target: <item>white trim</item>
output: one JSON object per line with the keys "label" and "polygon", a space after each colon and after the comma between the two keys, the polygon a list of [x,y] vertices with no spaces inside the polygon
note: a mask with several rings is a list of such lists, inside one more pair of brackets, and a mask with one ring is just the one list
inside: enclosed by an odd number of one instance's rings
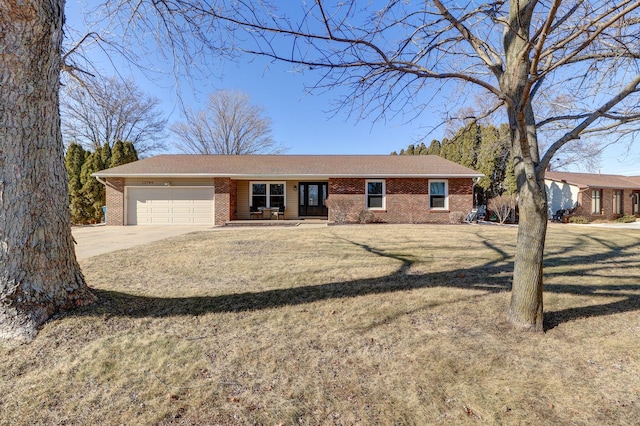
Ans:
{"label": "white trim", "polygon": [[[445,210],[449,210],[449,200],[448,183],[448,179],[429,179],[428,184],[428,206],[430,210],[439,210],[443,211]],[[445,187],[444,188],[444,207],[433,207],[431,204],[431,183],[444,183]],[[441,194],[433,194],[436,195],[443,195]]]}
{"label": "white trim", "polygon": [[[215,186],[210,186],[206,185],[200,186],[179,186],[157,185],[136,185],[126,186],[125,184],[124,190],[123,225],[129,225],[128,220],[129,219],[128,214],[129,192],[129,188],[138,189],[142,188],[151,189],[211,189],[212,193],[212,223],[215,227]],[[109,213],[107,210],[107,216]]]}
{"label": "white trim", "polygon": [[[365,209],[373,211],[381,211],[386,210],[386,179],[365,179]],[[368,188],[368,184],[371,182],[382,182],[382,207],[369,207],[368,203],[369,197]],[[378,195],[377,193],[373,195]]]}
{"label": "white trim", "polygon": [[[284,205],[286,206],[287,199],[286,195],[287,191],[286,181],[249,181],[249,206],[252,207],[253,189],[253,184],[264,184],[268,185],[275,184],[282,184],[284,192],[283,196],[284,198]],[[271,207],[270,198],[270,192],[269,187],[267,187],[266,194],[266,207]]]}

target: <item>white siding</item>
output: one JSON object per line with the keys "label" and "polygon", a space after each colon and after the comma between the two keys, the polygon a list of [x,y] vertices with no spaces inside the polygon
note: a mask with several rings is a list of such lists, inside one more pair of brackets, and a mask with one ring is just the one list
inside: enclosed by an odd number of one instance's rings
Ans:
{"label": "white siding", "polygon": [[579,189],[577,186],[569,184],[565,182],[559,182],[547,179],[545,181],[547,196],[549,218],[559,210],[564,209],[569,209],[575,207],[578,201]]}

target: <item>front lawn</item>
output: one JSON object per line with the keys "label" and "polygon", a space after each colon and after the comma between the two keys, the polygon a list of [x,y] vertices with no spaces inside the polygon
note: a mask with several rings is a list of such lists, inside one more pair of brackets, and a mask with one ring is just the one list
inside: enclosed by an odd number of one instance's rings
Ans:
{"label": "front lawn", "polygon": [[183,425],[232,424],[364,424],[636,424],[640,415],[640,232],[553,224],[547,238],[545,286],[545,335],[513,332],[506,321],[516,230],[512,227],[467,225],[452,226],[394,225],[337,226],[320,228],[228,229],[197,233],[93,258],[81,262],[88,282],[101,299],[98,305],[63,314],[46,324],[33,344],[12,349],[0,347],[0,424],[178,424]]}

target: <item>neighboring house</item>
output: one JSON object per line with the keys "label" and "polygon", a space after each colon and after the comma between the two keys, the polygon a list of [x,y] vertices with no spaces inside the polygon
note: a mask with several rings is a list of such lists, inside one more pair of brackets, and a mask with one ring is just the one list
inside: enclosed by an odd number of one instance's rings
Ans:
{"label": "neighboring house", "polygon": [[550,217],[559,210],[575,208],[574,214],[587,217],[591,220],[600,219],[614,219],[626,214],[640,217],[640,177],[629,177],[618,175],[590,174],[546,171],[545,178],[548,202],[548,213]]}
{"label": "neighboring house", "polygon": [[371,211],[376,221],[391,223],[448,223],[450,212],[468,213],[473,207],[473,180],[482,177],[480,173],[437,156],[390,156],[246,155],[229,156],[215,155],[159,155],[92,174],[106,185],[107,225],[163,224],[200,224],[223,225],[234,220],[249,220],[258,209],[268,207],[279,209],[283,219],[325,218],[335,221],[337,212],[326,206],[335,204],[347,209],[347,221],[356,221],[362,211]]}

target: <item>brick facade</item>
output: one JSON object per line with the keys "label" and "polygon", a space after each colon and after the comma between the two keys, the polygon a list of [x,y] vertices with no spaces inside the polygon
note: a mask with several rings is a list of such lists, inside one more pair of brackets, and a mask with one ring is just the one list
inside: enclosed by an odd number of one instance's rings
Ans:
{"label": "brick facade", "polygon": [[[578,198],[578,206],[573,214],[586,217],[591,221],[596,220],[613,220],[625,214],[632,215],[632,203],[631,196],[634,191],[618,189],[602,188],[589,188],[580,191]],[[594,213],[592,209],[592,194],[594,190],[600,191],[601,195],[600,206],[601,204],[601,213]],[[614,213],[614,194],[617,190],[621,192],[621,213]]]}
{"label": "brick facade", "polygon": [[214,225],[221,226],[226,224],[232,217],[235,213],[235,204],[232,199],[237,201],[237,185],[233,184],[231,178],[214,178],[215,195],[214,198]]}
{"label": "brick facade", "polygon": [[[371,210],[374,216],[374,221],[389,223],[449,223],[449,212],[460,212],[466,215],[473,208],[473,197],[472,192],[473,186],[472,179],[448,179],[448,210],[433,210],[429,208],[429,178],[391,178],[385,179],[385,210]],[[329,220],[336,220],[339,212],[330,206],[338,205],[340,209],[346,210],[346,222],[357,222],[361,212],[366,209],[366,179],[342,178],[329,179]]]}
{"label": "brick facade", "polygon": [[106,195],[107,217],[107,225],[121,226],[124,225],[125,206],[124,205],[124,187],[125,185],[124,178],[106,178]]}
{"label": "brick facade", "polygon": [[[429,210],[429,178],[390,178],[385,180],[385,210],[372,210],[374,221],[388,223],[449,223],[449,212],[468,213],[472,207],[472,179],[448,179],[448,210]],[[328,203],[338,202],[341,208],[346,208],[346,222],[357,222],[362,211],[366,210],[366,178],[333,178],[328,180]],[[214,178],[215,193],[214,210],[214,225],[221,226],[232,220],[238,220],[238,182],[229,178]],[[107,225],[124,226],[125,215],[124,178],[107,178],[106,192],[107,204]],[[329,221],[335,221],[338,211],[330,206],[329,211]],[[590,197],[588,201],[590,207]]]}
{"label": "brick facade", "polygon": [[238,210],[237,206],[238,202],[238,186],[236,180],[231,180],[230,183],[230,220],[237,220]]}

